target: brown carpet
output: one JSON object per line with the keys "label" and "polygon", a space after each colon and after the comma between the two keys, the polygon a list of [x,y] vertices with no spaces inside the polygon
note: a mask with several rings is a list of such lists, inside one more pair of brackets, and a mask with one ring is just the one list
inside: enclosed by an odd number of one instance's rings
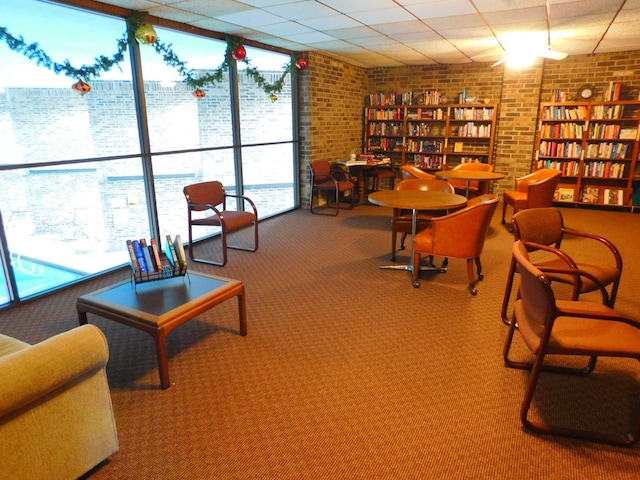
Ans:
{"label": "brown carpet", "polygon": [[[527,433],[520,424],[519,411],[528,373],[504,368],[501,355],[506,329],[499,318],[512,238],[496,212],[482,258],[485,276],[474,298],[468,293],[465,261],[451,259],[448,274],[422,273],[420,289],[412,288],[408,273],[378,269],[389,262],[389,209],[363,205],[334,217],[314,216],[304,209],[262,222],[258,253],[231,251],[228,266],[221,268],[191,263],[191,269],[239,279],[246,283],[248,307],[248,336],[238,336],[236,301],[229,301],[174,331],[168,338],[172,387],[160,391],[153,342],[146,334],[91,315],[89,321],[101,327],[109,340],[111,358],[108,369],[121,450],[90,474],[90,479],[443,479],[447,478],[476,479],[625,479],[640,478],[640,447],[626,449]],[[640,367],[635,361],[601,359],[593,376],[578,378],[546,374],[536,401],[536,414],[553,420],[597,424],[605,428],[628,428],[629,418],[637,416],[640,396]],[[32,343],[76,326],[75,297],[127,277],[127,272],[119,272],[0,314],[0,331]],[[567,224],[605,235],[620,247],[626,265],[616,307],[640,318],[639,280],[640,258],[636,253],[640,225],[637,214],[576,209],[562,209]],[[198,246],[200,255],[219,245],[217,239]],[[578,241],[565,247],[582,248]],[[397,262],[408,260],[401,251]]]}

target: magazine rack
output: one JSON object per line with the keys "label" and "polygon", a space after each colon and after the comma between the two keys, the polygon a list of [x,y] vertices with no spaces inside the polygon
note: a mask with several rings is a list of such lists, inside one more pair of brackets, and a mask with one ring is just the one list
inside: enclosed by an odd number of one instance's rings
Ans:
{"label": "magazine rack", "polygon": [[132,277],[132,283],[136,286],[142,283],[147,283],[160,280],[177,277],[183,277],[187,275],[187,262],[183,247],[180,242],[180,236],[176,235],[175,242],[171,241],[171,237],[167,234],[166,254],[162,255],[159,251],[158,245],[153,238],[149,247],[144,239],[139,240],[127,240],[127,246],[130,256],[130,265]]}
{"label": "magazine rack", "polygon": [[136,285],[142,283],[150,282],[187,275],[187,268],[177,263],[171,264],[170,262],[163,264],[160,270],[148,272],[136,271],[133,264],[130,262],[131,271],[132,275],[132,279]]}

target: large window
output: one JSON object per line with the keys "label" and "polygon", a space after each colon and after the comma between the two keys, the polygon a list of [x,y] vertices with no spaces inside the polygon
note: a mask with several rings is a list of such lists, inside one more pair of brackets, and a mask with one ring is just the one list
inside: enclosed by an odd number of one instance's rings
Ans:
{"label": "large window", "polygon": [[[260,219],[295,208],[293,110],[293,99],[290,74],[276,102],[242,71],[237,76],[225,72],[221,82],[203,87],[207,96],[198,100],[176,72],[149,46],[139,46],[140,69],[132,68],[128,50],[121,65],[89,82],[92,90],[84,96],[70,88],[75,79],[54,73],[1,43],[0,53],[0,205],[4,267],[0,274],[0,306],[128,264],[126,240],[180,234],[186,240],[186,204],[181,190],[186,184],[215,179],[221,181],[230,192],[242,191],[256,201]],[[73,66],[92,65],[98,55],[112,56],[126,29],[125,20],[36,0],[3,0],[0,4],[0,25],[15,37],[22,36],[27,43],[36,43],[57,63],[68,59]],[[198,77],[219,68],[224,58],[226,42],[156,27],[160,41],[171,47]],[[247,47],[248,56],[268,81],[281,75],[289,56]],[[143,98],[136,97],[136,83],[142,83]],[[199,232],[201,237],[218,233],[213,230]],[[234,128],[234,119],[239,119],[239,126]]]}

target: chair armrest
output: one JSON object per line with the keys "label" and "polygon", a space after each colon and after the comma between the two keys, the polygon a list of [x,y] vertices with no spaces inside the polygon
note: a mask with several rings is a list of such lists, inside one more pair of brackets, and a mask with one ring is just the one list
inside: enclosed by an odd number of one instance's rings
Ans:
{"label": "chair armrest", "polygon": [[87,324],[57,335],[37,344],[0,358],[0,417],[17,410],[62,387],[89,373],[105,368],[109,357],[107,340],[101,330],[94,325]]}
{"label": "chair armrest", "polygon": [[243,200],[243,202],[248,202],[250,205],[253,211],[257,218],[257,209],[255,203],[248,197],[244,195],[226,194],[224,195],[228,198],[238,198]]}
{"label": "chair armrest", "polygon": [[618,270],[621,274],[623,265],[622,257],[619,251],[615,245],[607,239],[598,235],[576,230],[568,227],[564,227],[563,234],[566,234],[596,241],[602,244],[613,256]]}

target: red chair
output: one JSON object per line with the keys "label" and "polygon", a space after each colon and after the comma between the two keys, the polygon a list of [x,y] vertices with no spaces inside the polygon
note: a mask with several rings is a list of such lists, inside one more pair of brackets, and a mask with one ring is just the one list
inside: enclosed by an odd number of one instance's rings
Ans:
{"label": "red chair", "polygon": [[319,204],[320,200],[320,192],[325,192],[325,196],[328,207],[329,203],[329,194],[333,193],[335,202],[335,214],[323,214],[337,216],[339,212],[341,196],[349,192],[351,202],[349,209],[354,207],[356,194],[355,183],[347,179],[342,177],[339,170],[332,170],[330,162],[323,160],[317,160],[310,163],[311,175],[311,189],[310,210],[312,214],[319,214],[314,211],[314,199],[317,193]]}
{"label": "red chair", "polygon": [[[191,260],[212,265],[223,266],[227,263],[227,248],[255,252],[258,248],[258,214],[254,202],[245,196],[227,194],[222,184],[218,181],[210,181],[185,186],[183,192],[187,201],[188,211],[188,226],[189,244],[188,249]],[[193,246],[193,237],[192,230],[193,226],[220,227],[222,244],[222,261],[211,260],[194,257]],[[254,227],[254,236],[253,247],[249,247],[227,244],[227,237],[229,233],[251,225],[252,223]],[[241,199],[245,208],[248,204],[250,211],[227,209],[227,201],[229,199]],[[200,217],[195,217],[193,212],[208,212],[210,216]]]}

